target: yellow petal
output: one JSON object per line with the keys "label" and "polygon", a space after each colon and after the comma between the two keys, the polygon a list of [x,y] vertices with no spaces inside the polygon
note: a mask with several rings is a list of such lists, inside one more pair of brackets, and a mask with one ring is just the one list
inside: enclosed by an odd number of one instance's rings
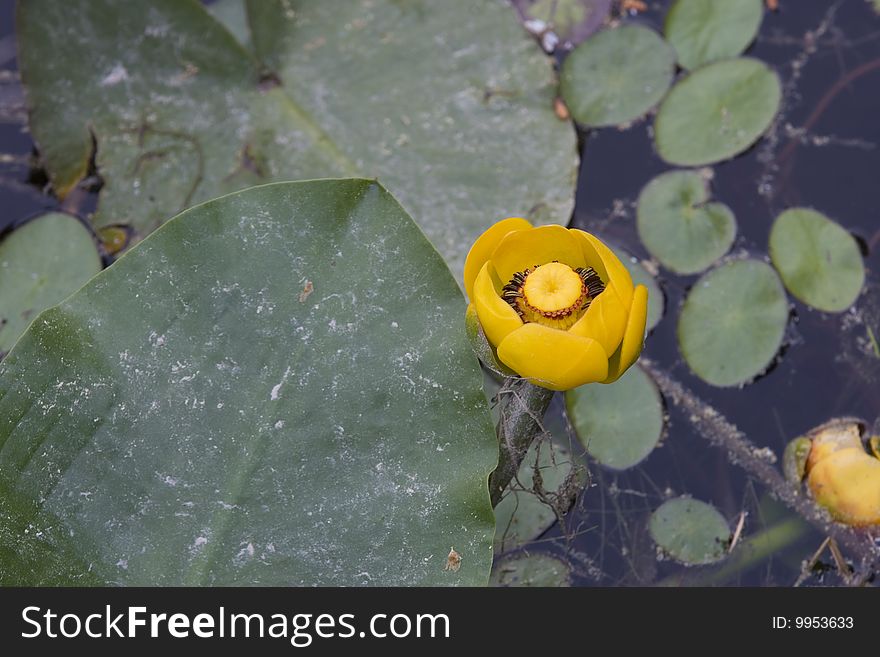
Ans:
{"label": "yellow petal", "polygon": [[503,363],[535,384],[553,390],[564,391],[584,384],[603,380],[607,375],[608,360],[605,352],[597,341],[534,323],[528,323],[510,333],[499,345],[498,356]]}
{"label": "yellow petal", "polygon": [[473,301],[473,286],[478,274],[500,241],[510,232],[518,230],[526,230],[533,227],[526,219],[515,217],[505,219],[494,224],[479,236],[471,248],[467,256],[464,267],[464,278],[465,290],[469,299]]}
{"label": "yellow petal", "polygon": [[861,447],[836,450],[817,463],[809,473],[808,482],[811,491],[817,503],[827,508],[834,518],[847,524],[859,526],[880,524],[880,461],[866,453]]}
{"label": "yellow petal", "polygon": [[586,266],[582,251],[577,240],[571,231],[559,225],[548,225],[534,228],[527,231],[510,232],[501,239],[490,258],[500,279],[506,282],[517,272],[533,266],[558,261],[573,268]]}
{"label": "yellow petal", "polygon": [[621,301],[625,307],[630,305],[633,293],[633,284],[632,279],[626,267],[612,251],[600,240],[591,234],[577,229],[571,231],[579,238],[587,265],[593,267],[607,285],[610,281],[616,287]]}
{"label": "yellow petal", "polygon": [[611,284],[595,299],[591,303],[587,311],[568,331],[582,337],[595,339],[600,343],[607,354],[613,354],[621,343],[627,324],[629,307],[622,304],[614,284]]}
{"label": "yellow petal", "polygon": [[609,360],[609,373],[603,383],[613,383],[636,361],[641,352],[644,340],[647,314],[647,288],[643,285],[638,285],[633,292],[633,297],[621,345]]}
{"label": "yellow petal", "polygon": [[499,281],[493,275],[491,262],[485,262],[477,276],[473,286],[473,303],[484,332],[489,343],[496,346],[512,331],[524,325],[522,320],[514,309],[500,297],[501,286]]}

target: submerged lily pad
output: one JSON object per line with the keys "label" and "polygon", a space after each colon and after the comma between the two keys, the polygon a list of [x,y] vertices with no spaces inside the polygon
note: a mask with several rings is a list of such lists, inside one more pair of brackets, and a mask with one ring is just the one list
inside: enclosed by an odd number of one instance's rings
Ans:
{"label": "submerged lily pad", "polygon": [[633,121],[648,112],[663,96],[671,83],[675,65],[675,51],[650,29],[635,25],[625,25],[598,33],[580,45],[564,60],[561,76],[561,95],[575,120],[588,127],[617,125]]}
{"label": "submerged lily pad", "polygon": [[536,484],[535,467],[537,461],[539,476],[537,480],[550,497],[562,492],[565,484],[570,481],[570,475],[575,477],[575,489],[579,489],[583,482],[583,477],[579,476],[583,469],[573,470],[572,456],[567,449],[548,440],[536,440],[530,448],[518,472],[517,479],[512,482],[514,489],[507,491],[495,509],[496,524],[495,551],[499,553],[509,551],[525,544],[541,535],[558,520],[554,509],[531,489]]}
{"label": "submerged lily pad", "polygon": [[499,587],[566,587],[571,585],[571,568],[567,563],[558,558],[545,554],[536,553],[532,554],[519,554],[502,560],[493,567],[490,584]]}
{"label": "submerged lily pad", "polygon": [[773,268],[760,260],[748,259],[724,264],[706,274],[695,283],[684,302],[678,325],[678,339],[682,354],[693,372],[708,383],[718,386],[733,386],[745,383],[762,373],[771,363],[782,345],[788,318],[788,304],[782,284]]}
{"label": "submerged lily pad", "polygon": [[[64,302],[40,315],[0,366],[0,584],[68,584],[86,581],[118,585],[486,585],[489,577],[495,528],[486,481],[497,460],[497,442],[482,393],[482,375],[461,328],[464,300],[446,265],[398,203],[375,181],[351,179],[269,184],[210,201],[177,216]],[[461,556],[460,570],[443,570],[451,545]],[[35,570],[35,553],[49,566]]]}
{"label": "submerged lily pad", "polygon": [[687,497],[679,497],[664,502],[651,516],[649,526],[650,533],[657,545],[667,554],[676,560],[685,564],[694,565],[713,563],[725,557],[731,536],[729,524],[716,508],[704,502]]}
{"label": "submerged lily pad", "polygon": [[722,203],[708,201],[710,194],[706,177],[699,171],[672,171],[657,176],[645,186],[638,199],[637,223],[639,235],[646,248],[667,268],[679,274],[690,274],[703,271],[727,252],[732,244],[736,233],[736,222],[732,211]]}
{"label": "submerged lily pad", "polygon": [[102,268],[102,262],[94,238],[86,227],[73,216],[52,212],[33,219],[15,230],[0,242],[0,355],[9,350],[37,315],[45,309],[61,301],[79,288]]}
{"label": "submerged lily pad", "polygon": [[577,158],[574,127],[556,118],[552,108],[556,85],[551,61],[521,27],[513,11],[502,1],[445,0],[441,2],[309,2],[292,4],[284,0],[255,0],[245,4],[253,51],[247,49],[196,0],[144,0],[137,5],[113,0],[35,0],[21,3],[18,14],[20,64],[31,112],[31,129],[55,190],[63,197],[87,172],[95,138],[97,167],[104,180],[94,220],[97,226],[129,222],[144,236],[173,215],[196,203],[256,184],[282,180],[346,176],[379,177],[400,199],[459,277],[469,246],[489,226],[503,216],[528,216],[534,223],[567,222],[572,208]]}
{"label": "submerged lily pad", "polygon": [[781,96],[781,86],[778,76],[762,62],[748,57],[719,61],[697,69],[675,85],[660,105],[655,123],[655,142],[659,155],[669,163],[681,166],[700,166],[728,159],[744,151],[756,141],[770,125],[779,107]]}
{"label": "submerged lily pad", "polygon": [[662,318],[665,310],[665,296],[655,276],[635,257],[618,247],[610,246],[612,250],[626,267],[632,278],[634,285],[645,285],[648,290],[648,301],[646,325],[646,331],[652,331]]}
{"label": "submerged lily pad", "polygon": [[826,312],[842,312],[851,306],[860,294],[865,278],[865,270],[860,250],[853,236],[842,227],[817,211],[807,208],[792,208],[782,213],[776,220],[770,233],[769,248],[771,259],[786,287],[796,298],[813,307]]}
{"label": "submerged lily pad", "polygon": [[663,406],[661,398],[654,382],[639,366],[631,367],[616,383],[605,385],[587,385],[566,392],[565,397],[569,417],[580,440],[591,456],[602,465],[615,470],[622,470],[635,466],[646,458],[659,442],[663,428]]}
{"label": "submerged lily pad", "polygon": [[692,69],[717,60],[736,56],[742,53],[756,37],[763,17],[763,0],[676,0],[667,13],[664,26],[665,37],[677,52],[679,65],[687,69]]}

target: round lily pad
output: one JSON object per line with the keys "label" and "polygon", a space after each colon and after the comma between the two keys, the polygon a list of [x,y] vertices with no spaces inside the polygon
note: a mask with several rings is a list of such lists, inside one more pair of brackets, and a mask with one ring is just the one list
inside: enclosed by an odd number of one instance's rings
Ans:
{"label": "round lily pad", "polygon": [[663,407],[660,395],[653,381],[639,366],[630,368],[616,383],[605,385],[587,385],[568,391],[565,396],[568,413],[578,437],[591,456],[604,466],[618,470],[623,470],[635,466],[646,458],[658,443],[663,429]]}
{"label": "round lily pad", "polygon": [[548,440],[537,440],[532,444],[518,472],[517,481],[512,482],[514,489],[508,491],[495,508],[496,523],[495,552],[506,552],[521,546],[538,537],[557,521],[554,509],[531,490],[535,482],[535,463],[539,464],[540,481],[544,490],[551,494],[559,492],[569,478],[573,466],[571,454],[567,449]]}
{"label": "round lily pad", "polygon": [[83,285],[86,281],[102,269],[102,263],[95,241],[87,228],[73,216],[61,213],[47,213],[28,222],[12,232],[0,244],[0,352],[8,351],[37,315],[43,310],[60,302]]}
{"label": "round lily pad", "polygon": [[678,325],[678,338],[681,352],[693,372],[708,383],[718,386],[733,386],[745,383],[761,373],[770,365],[782,344],[788,317],[788,305],[783,286],[776,273],[768,264],[754,259],[746,259],[725,264],[707,273],[696,282],[684,302]]}
{"label": "round lily pad", "polygon": [[726,1],[710,0],[676,0],[667,14],[664,26],[665,37],[677,52],[679,65],[687,69],[692,69],[717,60],[736,56],[742,53],[754,39],[759,29],[763,15],[763,0],[730,0]]}
{"label": "round lily pad", "polygon": [[681,166],[700,166],[728,159],[744,151],[756,141],[770,125],[779,107],[781,96],[781,88],[778,76],[762,62],[749,58],[739,58],[719,61],[697,69],[673,87],[660,106],[655,123],[655,142],[659,155],[669,163]]}
{"label": "round lily pad", "polygon": [[612,250],[623,263],[631,275],[634,285],[645,285],[648,290],[648,301],[646,327],[647,332],[653,330],[662,318],[665,308],[665,296],[655,276],[635,257],[618,247],[611,246]]}
{"label": "round lily pad", "polygon": [[544,554],[522,554],[499,561],[494,566],[490,580],[491,586],[506,587],[566,587],[571,585],[571,568],[567,563],[555,557]]}
{"label": "round lily pad", "polygon": [[842,312],[852,305],[860,293],[865,279],[865,271],[859,247],[851,234],[838,224],[816,211],[808,208],[792,208],[782,213],[776,220],[770,233],[769,250],[772,262],[780,274],[786,287],[795,297],[814,308],[827,312]]}
{"label": "round lily pad", "polygon": [[638,200],[637,223],[639,235],[644,245],[665,267],[679,274],[690,274],[702,271],[726,253],[732,244],[736,233],[736,222],[732,211],[725,204],[708,201],[710,195],[706,177],[697,171],[671,171],[658,176],[648,183],[641,193]]}
{"label": "round lily pad", "polygon": [[726,520],[716,508],[704,502],[687,497],[678,497],[665,502],[650,516],[649,531],[656,544],[667,554],[679,562],[690,565],[706,564],[721,560],[726,554],[730,539],[730,529]]}
{"label": "round lily pad", "polygon": [[605,30],[593,36],[573,50],[564,62],[561,77],[561,95],[576,121],[588,127],[617,125],[633,121],[646,113],[663,97],[672,81],[675,65],[675,51],[655,32],[645,27],[634,25],[626,25],[618,28]]}

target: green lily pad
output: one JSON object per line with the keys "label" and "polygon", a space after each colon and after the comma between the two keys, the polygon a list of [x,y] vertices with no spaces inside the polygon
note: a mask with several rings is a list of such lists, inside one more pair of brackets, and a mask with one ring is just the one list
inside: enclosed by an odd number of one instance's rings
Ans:
{"label": "green lily pad", "polygon": [[652,514],[649,524],[649,530],[653,539],[661,550],[679,562],[690,565],[708,564],[721,560],[726,556],[731,534],[728,523],[716,508],[704,502],[687,497],[680,497],[666,501]]}
{"label": "green lily pad", "polygon": [[0,244],[0,355],[9,350],[37,315],[45,309],[61,301],[79,288],[102,268],[102,262],[95,242],[89,230],[76,218],[62,213],[48,213],[32,220],[10,233]]}
{"label": "green lily pad", "polygon": [[572,51],[563,64],[560,85],[561,95],[575,120],[588,127],[596,127],[624,124],[641,117],[660,101],[671,84],[675,67],[675,52],[660,36],[648,28],[635,25],[625,25],[618,28],[605,30],[591,37]]}
{"label": "green lily pad", "polygon": [[678,338],[681,352],[692,371],[704,381],[717,386],[732,386],[744,384],[763,372],[771,364],[782,344],[789,313],[785,291],[775,271],[766,263],[751,258],[724,264],[702,276],[694,285],[684,302],[678,325]]}
{"label": "green lily pad", "polygon": [[648,301],[646,325],[646,330],[651,332],[661,320],[665,310],[665,296],[655,276],[635,257],[620,248],[610,245],[612,250],[626,267],[630,274],[635,285],[645,285],[648,291]]}
{"label": "green lily pad", "polygon": [[513,3],[525,20],[539,21],[549,27],[567,48],[580,43],[600,28],[609,16],[612,8],[612,0],[513,0]]}
{"label": "green lily pad", "polygon": [[571,585],[572,572],[570,566],[560,559],[546,554],[537,553],[533,554],[519,554],[496,563],[493,569],[490,584],[499,587],[566,587]]}
{"label": "green lily pad", "polygon": [[719,61],[697,69],[675,85],[660,105],[654,126],[655,142],[658,153],[666,161],[677,166],[702,166],[728,159],[746,150],[767,130],[778,110],[781,98],[781,88],[778,76],[762,62],[748,57]]}
{"label": "green lily pad", "polygon": [[624,470],[632,467],[643,461],[653,450],[660,440],[663,429],[663,404],[659,393],[652,379],[640,368],[636,366],[631,368],[615,383],[607,385],[589,385],[576,388],[565,393],[567,411],[578,437],[591,456],[602,465],[615,470]]}
{"label": "green lily pad", "polygon": [[218,0],[206,6],[211,15],[225,26],[239,42],[250,50],[253,49],[245,4],[245,0]]}
{"label": "green lily pad", "polygon": [[730,249],[736,235],[736,222],[732,211],[725,204],[709,201],[710,194],[706,177],[699,171],[671,171],[658,176],[648,183],[642,191],[638,200],[637,223],[639,235],[646,248],[667,268],[679,274],[690,274],[703,271],[721,257]]}
{"label": "green lily pad", "polygon": [[97,226],[128,223],[144,236],[174,214],[205,200],[255,184],[284,180],[346,176],[378,177],[394,191],[459,277],[469,246],[489,225],[508,215],[526,216],[535,223],[567,223],[571,212],[578,159],[574,126],[555,117],[552,106],[557,87],[551,61],[521,27],[514,12],[501,1],[402,2],[395,0],[290,3],[285,0],[256,0],[245,3],[253,50],[248,50],[196,0],[147,0],[134,4],[117,0],[23,1],[18,13],[19,61],[31,111],[31,129],[55,190],[63,197],[86,173],[95,138],[97,167],[104,180],[94,220]]}
{"label": "green lily pad", "polygon": [[[120,585],[486,585],[490,572],[494,523],[486,482],[497,460],[497,443],[482,391],[482,375],[461,327],[465,301],[445,264],[397,202],[376,182],[356,179],[281,183],[253,188],[200,205],[176,217],[64,302],[39,316],[0,366],[0,500],[12,500],[14,514],[0,513],[0,584],[68,584],[83,581]],[[459,571],[444,570],[451,545],[463,557]],[[33,554],[52,556],[49,569],[34,570]]]}
{"label": "green lily pad", "polygon": [[548,440],[536,440],[530,448],[519,470],[517,479],[512,482],[513,490],[508,490],[495,509],[496,522],[495,553],[506,552],[526,544],[542,534],[558,520],[554,509],[531,490],[535,483],[535,466],[538,462],[539,481],[545,491],[551,495],[564,494],[565,484],[571,481],[570,477],[574,477],[574,484],[577,490],[583,485],[582,468],[578,469],[572,474],[573,467],[572,456],[567,449]]}
{"label": "green lily pad", "polygon": [[794,296],[808,305],[825,312],[842,312],[853,304],[861,292],[865,279],[865,271],[862,257],[857,243],[849,232],[817,211],[807,208],[792,208],[782,213],[776,220],[770,233],[769,246],[770,256],[786,287]]}
{"label": "green lily pad", "polygon": [[711,62],[736,56],[742,53],[756,37],[763,17],[763,0],[738,0],[722,2],[715,0],[676,0],[667,13],[664,26],[665,37],[677,52],[679,65],[687,69],[693,69]]}

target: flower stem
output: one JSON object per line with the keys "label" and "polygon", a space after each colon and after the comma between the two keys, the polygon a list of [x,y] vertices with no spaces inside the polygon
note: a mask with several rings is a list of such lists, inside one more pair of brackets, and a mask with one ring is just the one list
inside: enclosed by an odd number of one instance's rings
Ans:
{"label": "flower stem", "polygon": [[542,419],[554,395],[553,391],[534,385],[522,378],[507,378],[499,391],[497,397],[500,408],[500,417],[497,429],[499,444],[499,462],[489,479],[489,488],[492,506],[497,506],[508,484],[515,476],[534,438],[545,432]]}

